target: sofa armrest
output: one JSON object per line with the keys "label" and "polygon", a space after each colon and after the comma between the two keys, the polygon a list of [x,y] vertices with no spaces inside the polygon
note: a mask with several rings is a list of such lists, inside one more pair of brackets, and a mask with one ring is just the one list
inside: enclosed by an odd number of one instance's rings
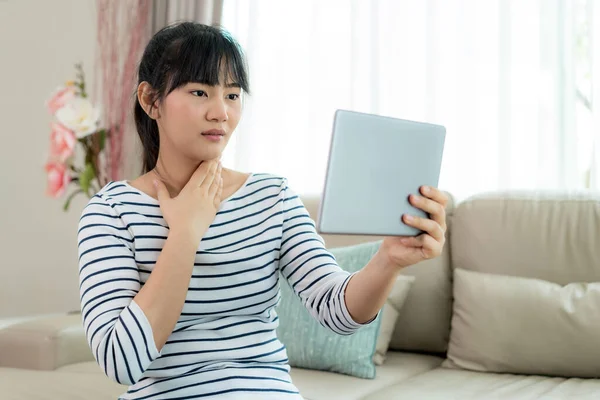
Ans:
{"label": "sofa armrest", "polygon": [[0,330],[0,367],[7,367],[40,370],[53,370],[62,366],[74,363],[89,361],[94,361],[93,355],[87,343],[80,314],[73,313],[64,315],[42,317],[9,325]]}

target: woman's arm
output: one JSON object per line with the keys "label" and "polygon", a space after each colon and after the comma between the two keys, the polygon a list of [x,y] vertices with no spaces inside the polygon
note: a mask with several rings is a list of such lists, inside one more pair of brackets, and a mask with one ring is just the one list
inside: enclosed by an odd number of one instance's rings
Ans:
{"label": "woman's arm", "polygon": [[333,256],[326,248],[321,238],[317,233],[313,222],[298,196],[289,188],[285,179],[282,185],[283,213],[282,242],[280,252],[280,272],[314,318],[333,331],[340,334],[351,334],[365,324],[373,321],[384,304],[402,268],[439,255],[444,244],[445,224],[445,205],[447,198],[441,192],[434,190],[429,194],[439,200],[434,201],[419,197],[411,198],[411,203],[429,213],[432,219],[405,220],[409,224],[429,233],[415,238],[392,237],[384,239],[378,251],[367,265],[357,273],[352,274],[341,269]]}
{"label": "woman's arm", "polygon": [[345,295],[345,301],[349,312],[353,319],[359,324],[363,324],[374,319],[384,304],[398,277],[400,270],[386,258],[385,254],[380,249],[373,257],[367,265],[351,277],[346,288]]}
{"label": "woman's arm", "polygon": [[100,195],[93,198],[84,210],[79,223],[78,238],[80,295],[83,321],[87,339],[96,360],[107,376],[119,383],[131,385],[137,382],[152,362],[157,358],[177,322],[184,304],[193,269],[195,256],[200,240],[214,218],[220,199],[222,188],[220,172],[215,165],[204,164],[192,178],[190,189],[171,200],[163,184],[157,185],[162,212],[171,229],[164,228],[167,238],[151,274],[146,283],[142,286],[134,254],[134,239],[117,212],[118,204]]}
{"label": "woman's arm", "polygon": [[425,232],[417,237],[389,237],[384,240],[379,250],[365,267],[351,278],[346,288],[345,299],[348,310],[350,314],[356,322],[363,323],[372,320],[383,306],[402,268],[440,255],[445,243],[446,221],[445,208],[449,199],[445,194],[434,188],[422,188],[421,189],[423,196],[411,196],[410,201],[416,207],[426,211],[430,216],[429,220],[417,217],[411,219],[404,216],[404,222]]}
{"label": "woman's arm", "polygon": [[154,269],[144,286],[134,299],[146,315],[152,327],[156,346],[160,350],[171,334],[179,318],[185,302],[193,269],[196,252],[201,239],[214,219],[221,200],[222,190],[221,165],[216,159],[200,164],[186,185],[176,197],[172,198],[163,182],[156,180],[154,183],[163,216],[170,228],[167,239],[159,256]]}
{"label": "woman's arm", "polygon": [[137,382],[148,367],[160,354],[155,343],[153,332],[156,328],[151,326],[144,310],[137,304],[136,299],[141,287],[140,274],[133,251],[133,238],[116,211],[103,196],[93,197],[84,210],[80,219],[78,235],[79,271],[79,285],[82,317],[87,341],[97,362],[107,376],[120,384],[131,385]]}
{"label": "woman's arm", "polygon": [[171,334],[178,320],[183,308],[193,270],[194,262],[198,244],[189,233],[182,231],[176,231],[170,230],[167,239],[154,268],[146,282],[134,299],[146,316],[152,328],[154,340],[159,353]]}
{"label": "woman's arm", "polygon": [[120,384],[131,385],[137,382],[152,362],[160,356],[160,351],[170,335],[180,315],[192,273],[197,246],[191,235],[179,231],[171,230],[156,264],[146,283],[142,287],[132,245],[134,240],[111,204],[101,197],[96,197],[89,202],[80,219],[78,236],[80,293],[82,316],[87,339],[96,360],[107,376]]}
{"label": "woman's arm", "polygon": [[314,223],[300,199],[287,185],[287,181],[283,179],[280,189],[278,201],[282,203],[282,237],[279,258],[279,270],[282,276],[313,318],[323,326],[340,335],[350,335],[362,326],[353,321],[348,311],[344,299],[344,292],[351,274],[339,267],[334,256],[326,249],[321,237],[317,234]]}

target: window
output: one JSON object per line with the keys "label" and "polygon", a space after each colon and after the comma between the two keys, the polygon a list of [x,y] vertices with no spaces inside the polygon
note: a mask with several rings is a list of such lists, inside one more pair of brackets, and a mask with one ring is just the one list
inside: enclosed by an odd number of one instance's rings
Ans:
{"label": "window", "polygon": [[592,20],[591,0],[575,0],[573,4],[574,38],[574,45],[573,49],[576,98],[575,113],[575,123],[579,149],[578,154],[582,155],[578,161],[578,167],[584,188],[591,188],[591,178],[592,158],[594,146],[592,82]]}
{"label": "window", "polygon": [[263,0],[224,0],[223,24],[240,42],[247,54],[254,93],[248,101],[238,133],[226,151],[232,167],[244,170],[272,172],[288,177],[296,192],[318,194],[322,189],[333,115],[337,108],[443,124],[448,129],[439,186],[459,199],[478,193],[497,190],[576,189],[592,187],[599,157],[594,162],[595,128],[593,73],[593,40],[592,8],[599,2],[595,0],[540,1],[468,0],[421,1],[417,0],[345,0],[288,2]]}

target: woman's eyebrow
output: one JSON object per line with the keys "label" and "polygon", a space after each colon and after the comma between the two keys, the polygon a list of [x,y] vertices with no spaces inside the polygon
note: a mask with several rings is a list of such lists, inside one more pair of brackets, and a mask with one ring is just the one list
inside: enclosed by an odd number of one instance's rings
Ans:
{"label": "woman's eyebrow", "polygon": [[[188,83],[192,85],[195,84],[211,86],[218,86],[218,84],[216,85],[206,82],[198,81],[193,81],[195,82],[190,82]],[[229,83],[224,86],[227,88],[241,88],[241,85],[238,83]]]}

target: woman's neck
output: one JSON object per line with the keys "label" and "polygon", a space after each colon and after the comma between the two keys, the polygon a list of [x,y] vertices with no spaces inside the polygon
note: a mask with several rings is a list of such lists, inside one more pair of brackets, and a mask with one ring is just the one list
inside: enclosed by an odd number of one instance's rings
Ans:
{"label": "woman's neck", "polygon": [[156,178],[160,179],[166,186],[172,196],[177,196],[187,183],[201,162],[189,160],[182,157],[176,158],[161,154],[158,159],[155,167],[151,172],[154,176]]}

